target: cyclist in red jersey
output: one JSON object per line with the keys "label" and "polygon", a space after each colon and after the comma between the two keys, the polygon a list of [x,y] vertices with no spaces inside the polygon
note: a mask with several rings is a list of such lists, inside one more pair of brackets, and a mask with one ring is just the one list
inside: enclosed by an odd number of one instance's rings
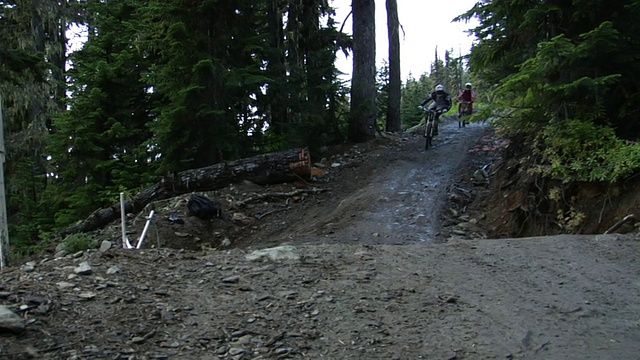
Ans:
{"label": "cyclist in red jersey", "polygon": [[476,93],[472,89],[472,84],[468,82],[465,85],[465,89],[461,91],[458,96],[458,100],[460,101],[459,105],[458,118],[462,117],[461,112],[462,114],[462,106],[468,104],[469,111],[469,115],[473,113],[473,104],[476,98]]}

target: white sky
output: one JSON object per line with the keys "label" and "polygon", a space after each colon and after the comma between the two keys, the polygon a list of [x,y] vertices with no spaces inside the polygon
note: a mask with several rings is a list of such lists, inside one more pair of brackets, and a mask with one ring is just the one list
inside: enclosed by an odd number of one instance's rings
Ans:
{"label": "white sky", "polygon": [[[422,74],[429,71],[430,65],[434,60],[436,47],[440,58],[444,58],[445,51],[453,49],[455,56],[469,53],[473,40],[465,31],[475,26],[477,22],[466,23],[462,22],[456,23],[450,20],[474,7],[476,0],[397,0],[400,25],[404,31],[400,33],[401,72],[403,81],[407,79],[410,73],[416,78]],[[386,12],[386,0],[376,0],[376,48],[377,66],[381,67],[383,60],[388,58],[388,50]],[[351,9],[351,0],[332,0],[331,4],[336,10],[336,21],[342,23]],[[336,65],[341,71],[350,74],[352,66],[352,58],[345,59],[340,52]],[[345,32],[352,33],[351,16],[343,28]]]}

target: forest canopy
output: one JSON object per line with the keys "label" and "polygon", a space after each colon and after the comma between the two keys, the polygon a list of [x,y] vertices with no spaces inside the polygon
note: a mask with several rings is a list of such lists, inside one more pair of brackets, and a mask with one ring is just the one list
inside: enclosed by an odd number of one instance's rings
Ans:
{"label": "forest canopy", "polygon": [[640,14],[640,1],[612,1],[586,0],[534,2],[506,0],[480,1],[459,19],[478,18],[481,24],[470,32],[479,39],[470,54],[471,71],[492,89],[493,101],[482,116],[495,117],[502,132],[536,156],[537,170],[546,176],[566,181],[599,181],[612,182],[626,179],[637,173],[640,166],[640,117],[638,77],[640,73],[640,26],[636,20]]}

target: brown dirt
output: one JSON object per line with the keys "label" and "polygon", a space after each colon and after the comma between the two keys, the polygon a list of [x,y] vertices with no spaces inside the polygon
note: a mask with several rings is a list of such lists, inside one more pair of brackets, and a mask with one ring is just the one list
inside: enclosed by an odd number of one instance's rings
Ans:
{"label": "brown dirt", "polygon": [[[25,265],[4,269],[0,274],[0,303],[25,319],[26,329],[19,334],[0,334],[0,358],[93,359],[421,359],[476,359],[499,358],[566,359],[632,359],[640,352],[639,264],[636,259],[640,244],[636,235],[585,235],[493,240],[484,238],[511,231],[527,201],[511,199],[503,186],[518,176],[498,155],[508,144],[495,138],[489,128],[476,124],[460,130],[454,120],[443,126],[434,148],[424,152],[422,138],[414,135],[386,136],[367,144],[335,149],[314,160],[327,171],[310,182],[263,187],[245,182],[206,194],[223,205],[223,217],[208,222],[186,215],[186,196],[153,205],[156,214],[142,250],[122,250],[117,224],[93,235],[102,240],[112,240],[115,246],[105,251],[94,250],[61,256],[45,255]],[[130,218],[129,237],[135,242],[141,234],[149,209]],[[630,201],[631,206],[601,217],[607,223],[638,205]],[[73,270],[84,261],[92,267],[91,274],[79,275]],[[488,182],[478,171],[487,164]],[[280,250],[264,254],[255,251],[276,248]],[[611,205],[623,205],[611,196]]]}

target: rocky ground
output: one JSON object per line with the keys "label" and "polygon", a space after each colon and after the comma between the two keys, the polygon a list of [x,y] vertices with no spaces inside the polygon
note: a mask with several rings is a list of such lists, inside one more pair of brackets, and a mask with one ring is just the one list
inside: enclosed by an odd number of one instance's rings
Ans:
{"label": "rocky ground", "polygon": [[410,134],[385,136],[365,145],[333,149],[315,160],[319,173],[310,181],[266,187],[243,183],[205,194],[222,205],[223,217],[208,222],[186,215],[186,196],[155,204],[141,214],[130,214],[128,229],[130,239],[136,244],[151,208],[156,214],[140,250],[122,250],[118,223],[93,235],[102,249],[67,253],[62,249],[0,271],[0,359],[276,359],[317,358],[336,359],[485,359],[489,358],[576,359],[637,359],[640,352],[640,263],[636,260],[640,244],[636,235],[593,235],[508,239],[485,239],[492,230],[483,225],[493,207],[475,200],[490,192],[500,149],[510,145],[494,137],[488,127],[476,124],[460,129],[453,120],[442,127],[434,148],[425,151],[422,137]]}

